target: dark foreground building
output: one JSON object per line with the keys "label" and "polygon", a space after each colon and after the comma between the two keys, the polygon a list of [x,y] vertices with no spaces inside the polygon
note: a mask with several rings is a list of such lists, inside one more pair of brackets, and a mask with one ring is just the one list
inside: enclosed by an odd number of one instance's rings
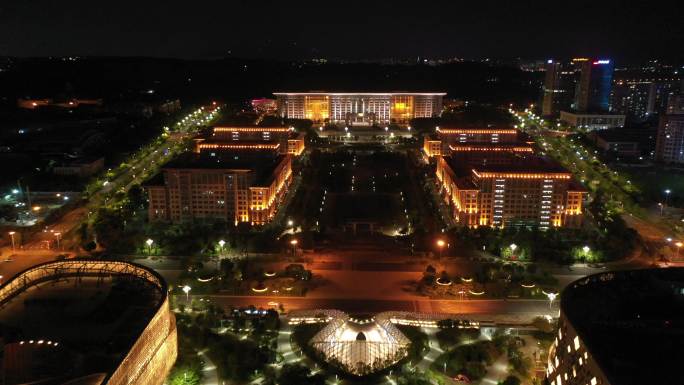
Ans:
{"label": "dark foreground building", "polygon": [[583,278],[569,285],[562,294],[558,334],[550,350],[547,368],[548,383],[552,385],[605,385],[684,384],[684,372],[681,368],[681,351],[684,344],[684,268],[671,268],[612,272],[603,273]]}
{"label": "dark foreground building", "polygon": [[175,318],[169,306],[168,286],[158,273],[140,265],[117,261],[89,260],[76,259],[44,263],[30,268],[0,286],[0,340],[3,350],[0,373],[3,384],[138,385],[162,385],[175,361],[177,354],[177,339]]}

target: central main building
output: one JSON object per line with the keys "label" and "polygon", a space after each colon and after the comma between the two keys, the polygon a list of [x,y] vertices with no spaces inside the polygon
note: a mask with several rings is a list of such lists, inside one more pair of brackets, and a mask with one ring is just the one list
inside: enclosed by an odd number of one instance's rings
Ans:
{"label": "central main building", "polygon": [[365,126],[394,124],[407,125],[411,119],[436,117],[440,115],[442,110],[442,98],[447,93],[439,92],[424,92],[420,93],[402,92],[368,93],[318,92],[276,92],[279,115],[283,118],[312,120],[316,124],[327,124],[351,126]]}

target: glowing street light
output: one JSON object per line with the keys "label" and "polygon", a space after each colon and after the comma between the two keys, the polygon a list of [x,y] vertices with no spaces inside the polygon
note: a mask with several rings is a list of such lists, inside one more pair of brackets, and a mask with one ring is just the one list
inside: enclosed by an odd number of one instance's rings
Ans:
{"label": "glowing street light", "polygon": [[152,246],[154,242],[152,239],[148,238],[145,242],[148,247],[148,253],[151,254]]}
{"label": "glowing street light", "polygon": [[187,285],[186,285],[182,287],[182,291],[186,294],[186,302],[189,302],[189,292],[191,291],[191,287]]}
{"label": "glowing street light", "polygon": [[293,220],[289,219],[287,222],[287,224],[289,227],[293,227],[294,223]]}
{"label": "glowing street light", "polygon": [[298,243],[298,240],[296,239],[292,239],[290,242],[291,246],[292,244],[293,256],[296,256],[296,247]]}
{"label": "glowing street light", "polygon": [[436,241],[436,243],[440,251],[440,258],[441,260],[442,256],[443,249],[445,245],[446,244],[444,240],[440,239]]}
{"label": "glowing street light", "polygon": [[551,310],[552,306],[552,305],[555,300],[558,296],[558,293],[551,293],[553,292],[548,293],[544,291],[541,292],[546,295],[549,301],[549,306]]}
{"label": "glowing street light", "polygon": [[666,195],[666,205],[669,206],[669,197],[671,193],[671,190],[669,189],[665,189],[664,192]]}
{"label": "glowing street light", "polygon": [[513,243],[509,246],[512,252],[516,252],[514,251],[516,250],[518,246],[514,243]]}
{"label": "glowing street light", "polygon": [[684,245],[682,242],[676,242],[675,245],[677,248],[676,259],[679,259],[680,252],[680,248]]}
{"label": "glowing street light", "polygon": [[582,248],[582,249],[585,254],[589,253],[590,251],[590,247],[586,245]]}
{"label": "glowing street light", "polygon": [[61,233],[59,232],[54,233],[54,234],[56,238],[57,245],[57,249],[60,250],[60,247]]}
{"label": "glowing street light", "polygon": [[10,239],[11,237],[12,250],[15,251],[15,241],[14,234],[15,236],[15,231],[10,231],[9,233]]}

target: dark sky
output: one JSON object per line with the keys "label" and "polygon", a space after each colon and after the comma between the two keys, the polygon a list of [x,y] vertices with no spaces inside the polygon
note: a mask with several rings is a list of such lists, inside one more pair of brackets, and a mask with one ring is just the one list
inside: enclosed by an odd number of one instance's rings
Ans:
{"label": "dark sky", "polygon": [[683,1],[519,1],[513,0],[435,1],[319,0],[314,2],[289,0],[272,1],[266,0],[179,1],[175,0],[1,0],[0,5],[0,56],[94,55],[125,56],[167,56],[189,58],[207,58],[228,56],[291,59],[306,59],[316,57],[352,59],[371,58],[454,57],[512,57],[539,58],[584,55],[603,56],[626,60],[657,57],[681,60],[684,53]]}

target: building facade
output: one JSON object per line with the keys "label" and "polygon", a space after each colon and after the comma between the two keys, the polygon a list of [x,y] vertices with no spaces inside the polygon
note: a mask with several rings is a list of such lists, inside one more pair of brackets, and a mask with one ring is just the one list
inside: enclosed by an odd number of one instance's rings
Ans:
{"label": "building facade", "polygon": [[104,168],[104,158],[78,159],[64,162],[57,165],[53,168],[53,174],[64,176],[75,176],[81,178],[89,177],[96,174]]}
{"label": "building facade", "polygon": [[388,125],[390,124],[407,125],[412,118],[427,118],[440,116],[442,109],[442,99],[445,93],[436,92],[424,93],[342,93],[320,92],[276,92],[279,113],[283,118],[312,120],[317,125],[331,124],[336,125],[343,125],[347,127],[360,126]]}
{"label": "building facade", "polygon": [[487,226],[495,227],[518,226],[536,227],[542,229],[554,227],[580,227],[583,217],[583,201],[586,191],[572,179],[571,173],[550,162],[530,154],[525,150],[524,154],[515,153],[512,148],[489,153],[486,158],[481,155],[473,157],[471,152],[438,157],[436,169],[436,175],[444,201],[451,207],[454,220],[462,225],[470,227]]}
{"label": "building facade", "polygon": [[[84,282],[97,280],[98,290],[108,290],[118,281],[134,281],[140,284],[135,287],[140,295],[156,299],[149,302],[149,309],[142,306],[122,308],[120,312],[109,316],[112,323],[122,323],[133,330],[139,331],[128,337],[124,331],[117,331],[107,341],[117,340],[117,344],[107,343],[99,345],[93,342],[98,336],[89,336],[87,345],[83,343],[83,329],[93,333],[93,327],[87,327],[88,323],[100,323],[98,330],[104,335],[114,333],[95,319],[65,325],[51,321],[42,331],[46,337],[62,336],[58,342],[29,339],[15,342],[4,341],[5,348],[2,371],[3,381],[7,383],[50,383],[73,384],[128,385],[163,385],[174,364],[178,352],[176,321],[170,305],[168,285],[156,271],[140,265],[119,261],[76,259],[49,262],[30,267],[6,282],[0,289],[0,314],[7,311],[6,307],[10,301],[38,287],[45,293],[53,291],[76,306],[91,308],[92,304],[82,294]],[[23,324],[31,325],[37,322],[31,318],[38,314],[50,317],[64,317],[58,309],[52,306],[39,313],[27,311]],[[38,356],[29,354],[38,347],[56,349],[58,344],[68,347],[66,351],[53,355],[42,352]],[[37,371],[31,371],[24,361],[37,362],[28,357],[37,358],[41,369]],[[76,365],[85,367],[84,373],[72,372],[63,369]],[[65,277],[73,278],[76,283],[59,288],[54,287],[65,283]],[[50,378],[50,368],[61,368],[59,375]],[[87,360],[88,356],[108,358],[93,361],[95,365]],[[79,358],[71,362],[74,353],[78,353]],[[135,322],[127,324],[133,314]],[[27,333],[36,333],[27,326]],[[23,316],[14,313],[12,317]],[[11,378],[22,379],[14,382]]]}
{"label": "building facade", "polygon": [[496,151],[505,147],[527,147],[531,148],[532,141],[516,129],[496,128],[443,128],[437,127],[436,132],[432,135],[428,135],[424,136],[423,152],[428,157],[432,157],[442,155],[448,155],[456,149],[464,151],[468,149],[475,151],[485,152],[489,149]]}
{"label": "building facade", "polygon": [[611,95],[611,111],[617,113],[623,114],[637,120],[643,120],[655,112],[655,106],[656,86],[653,82],[635,81],[621,80],[616,82]]}
{"label": "building facade", "polygon": [[550,347],[546,370],[546,377],[550,385],[625,385],[654,384],[682,384],[679,352],[684,340],[681,314],[684,310],[684,269],[671,267],[667,269],[649,269],[614,271],[587,276],[569,284],[561,293],[558,326],[555,338]]}
{"label": "building facade", "polygon": [[[230,148],[222,160],[210,154],[187,154],[184,159],[172,162],[163,169],[163,182],[146,186],[149,200],[148,212],[150,221],[169,221],[175,223],[197,220],[224,220],[230,223],[249,223],[253,225],[263,225],[272,219],[291,181],[292,175],[291,155],[279,155],[267,154],[248,157],[239,154]],[[276,148],[264,149],[259,150],[276,152]],[[252,148],[245,151],[257,151]]]}
{"label": "building facade", "polygon": [[614,69],[612,61],[603,59],[597,60],[586,60],[578,61],[576,65],[580,68],[580,72],[579,79],[576,86],[573,108],[578,111],[609,111],[613,74]]}
{"label": "building facade", "polygon": [[657,161],[669,163],[684,163],[684,114],[663,114],[660,118],[656,142],[656,150],[655,157]]}
{"label": "building facade", "polygon": [[669,100],[680,92],[681,84],[681,77],[676,69],[666,68],[653,62],[649,66],[621,69],[615,73],[610,110],[615,113],[624,114],[630,118],[638,121],[643,120],[654,114],[658,114],[666,110]]}
{"label": "building facade", "polygon": [[542,93],[542,116],[555,116],[560,111],[562,99],[560,96],[564,91],[561,87],[562,64],[560,62],[556,62],[552,60],[548,60],[545,69],[545,78]]}
{"label": "building facade", "polygon": [[580,128],[588,130],[597,130],[622,127],[625,125],[626,115],[603,113],[587,113],[577,112],[561,111],[560,116],[560,120],[566,124],[574,128]]}
{"label": "building facade", "polygon": [[301,155],[305,148],[305,137],[304,133],[296,133],[293,127],[266,127],[252,126],[246,127],[232,126],[228,127],[224,126],[218,126],[213,128],[211,134],[196,139],[196,152],[214,148],[227,150],[231,148],[231,145],[252,145],[257,148],[261,145],[278,144],[278,152],[282,154]]}

